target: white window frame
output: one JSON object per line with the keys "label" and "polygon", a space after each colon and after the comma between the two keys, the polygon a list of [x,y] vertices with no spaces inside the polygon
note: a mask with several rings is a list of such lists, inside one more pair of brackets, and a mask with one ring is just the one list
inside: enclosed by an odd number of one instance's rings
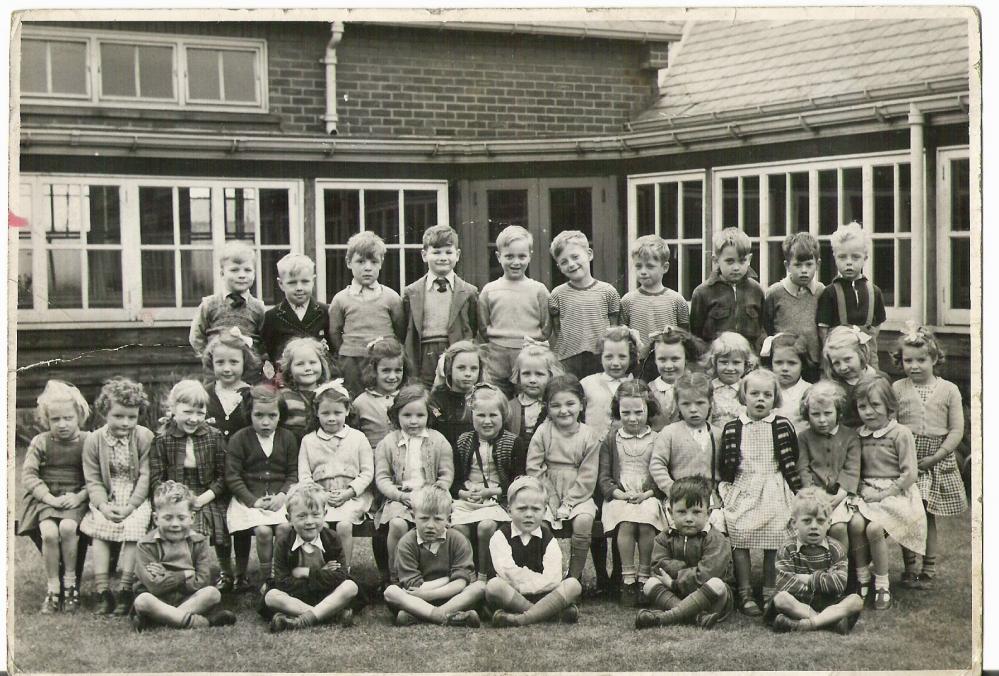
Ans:
{"label": "white window frame", "polygon": [[[268,111],[268,61],[266,40],[260,39],[172,35],[156,33],[116,31],[90,31],[81,29],[23,26],[22,39],[83,42],[87,43],[87,95],[20,93],[20,103],[52,105],[65,104],[78,105],[83,102],[95,107],[245,112],[264,113]],[[173,98],[134,97],[104,95],[102,91],[101,66],[101,46],[105,43],[144,46],[173,47]],[[254,56],[254,101],[227,102],[191,98],[189,92],[190,75],[188,71],[187,52],[189,48],[252,52]],[[220,73],[220,96],[224,97],[224,82]]]}
{"label": "white window frame", "polygon": [[[347,249],[346,242],[329,244],[325,240],[325,190],[359,190],[359,232],[366,229],[365,225],[364,190],[384,191],[394,189],[398,191],[400,203],[398,229],[399,227],[399,241],[403,242],[405,212],[403,206],[403,195],[405,190],[420,191],[437,191],[437,200],[438,224],[450,224],[448,181],[366,180],[334,180],[320,179],[315,181],[315,233],[317,276],[317,294],[319,299],[328,302],[340,289],[326,289],[327,276],[326,257],[328,251],[341,251],[344,257]],[[387,245],[389,251],[422,250],[422,242],[415,243],[395,244]],[[405,255],[400,255],[400,280],[405,284]],[[402,288],[395,290],[401,294]]]}
{"label": "white window frame", "polygon": [[76,94],[61,92],[51,92],[52,76],[52,69],[50,47],[46,47],[46,74],[47,88],[51,91],[43,92],[33,92],[29,94],[22,93],[22,100],[29,98],[33,100],[37,99],[45,103],[50,103],[54,100],[67,100],[75,103],[93,99],[92,72],[91,41],[84,36],[59,33],[38,33],[25,27],[22,38],[32,39],[47,42],[65,42],[82,44],[87,61],[84,68],[85,86],[85,94]]}
{"label": "white window frame", "polygon": [[[304,253],[303,185],[301,180],[269,180],[234,178],[153,177],[130,175],[104,175],[25,173],[19,176],[19,183],[32,185],[30,204],[18,203],[19,214],[39,214],[42,203],[41,185],[48,182],[88,185],[116,185],[120,187],[121,248],[122,254],[123,307],[112,309],[48,309],[47,304],[47,257],[39,254],[46,250],[45,232],[31,225],[32,267],[35,308],[17,310],[17,322],[21,328],[110,328],[115,326],[134,327],[137,322],[147,325],[178,326],[189,324],[197,307],[180,307],[179,293],[174,307],[143,308],[142,301],[141,251],[154,249],[175,251],[175,284],[179,269],[179,251],[198,246],[181,244],[159,245],[141,245],[139,227],[139,187],[173,188],[174,227],[177,227],[177,188],[211,188],[213,294],[221,290],[221,279],[217,273],[220,252],[225,240],[223,199],[225,188],[288,189],[289,215],[289,245],[269,245],[262,248],[286,248],[295,253]],[[257,254],[257,277],[253,293],[259,297],[262,275],[276,276],[276,270],[262,270],[260,265],[259,191],[256,198],[257,226],[254,247]],[[85,266],[83,284],[87,284]],[[23,201],[20,188],[16,194]]]}
{"label": "white window frame", "polygon": [[[658,185],[664,183],[677,183],[677,206],[678,222],[676,238],[665,238],[675,256],[677,270],[678,292],[683,293],[684,272],[687,261],[684,246],[689,245],[700,245],[702,249],[700,264],[705,279],[709,270],[705,267],[706,253],[709,247],[704,241],[704,231],[706,216],[706,192],[707,174],[703,169],[694,171],[669,172],[629,175],[627,179],[627,240],[629,249],[638,236],[638,212],[637,195],[638,187],[644,185]],[[695,238],[684,237],[683,186],[684,181],[700,181],[702,188],[702,198],[701,221],[699,225],[699,236]],[[661,202],[660,191],[657,186],[653,191],[654,205],[654,220],[655,234],[661,236],[660,225]],[[626,279],[629,291],[638,286],[633,266],[628,254]]]}
{"label": "white window frame", "polygon": [[[953,187],[949,168],[951,160],[968,159],[970,164],[970,151],[968,146],[937,148],[937,202],[936,206],[937,240],[936,255],[937,265],[938,317],[942,324],[957,326],[971,326],[971,309],[955,309],[951,308],[950,266],[951,238],[965,238],[970,240],[972,255],[979,250],[976,244],[981,239],[975,236],[975,210],[972,208],[971,225],[968,231],[952,231],[950,220],[951,201]],[[972,285],[972,306],[976,295],[975,284],[974,280]],[[972,280],[978,278],[974,265],[971,274]],[[970,186],[971,191],[974,196],[974,187]]]}
{"label": "white window frame", "polygon": [[[898,170],[895,171],[896,200],[894,233],[880,233],[866,227],[874,221],[874,190],[873,171],[875,166],[906,164],[910,163],[910,154],[905,150],[865,154],[811,158],[802,160],[719,167],[712,170],[713,207],[712,212],[712,234],[724,228],[722,181],[729,178],[757,175],[761,177],[759,184],[760,234],[751,240],[759,243],[759,260],[752,263],[764,283],[769,279],[770,265],[784,266],[782,260],[770,261],[767,243],[782,240],[784,235],[770,235],[769,218],[769,192],[764,177],[774,173],[809,173],[809,232],[821,241],[829,241],[830,234],[819,235],[819,170],[839,169],[837,180],[842,191],[842,169],[862,168],[863,212],[863,223],[873,241],[885,239],[910,241],[910,268],[908,277],[911,282],[910,305],[906,307],[886,306],[886,328],[898,327],[907,319],[926,320],[916,316],[924,306],[922,296],[925,285],[925,267],[916,257],[925,234],[925,223],[915,224],[910,232],[899,232],[898,185]],[[903,277],[898,262],[899,255],[896,247],[896,299]],[[864,271],[873,279],[873,249]],[[840,199],[837,206],[842,220],[843,203]],[[741,211],[741,184],[740,180],[740,215]]]}

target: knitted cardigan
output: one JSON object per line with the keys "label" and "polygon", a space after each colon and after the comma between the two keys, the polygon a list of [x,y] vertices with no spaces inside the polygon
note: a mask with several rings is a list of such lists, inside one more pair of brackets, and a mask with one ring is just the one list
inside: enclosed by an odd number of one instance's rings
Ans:
{"label": "knitted cardigan", "polygon": [[[611,500],[615,489],[622,489],[620,482],[620,471],[617,438],[618,426],[613,426],[601,444],[597,488],[595,492],[605,501]],[[652,490],[657,498],[661,500],[666,497],[654,480],[650,472],[642,489]],[[656,433],[652,430],[650,433],[655,441]]]}
{"label": "knitted cardigan", "polygon": [[[506,492],[512,479],[516,477],[514,473],[516,469],[514,460],[518,458],[526,458],[526,448],[521,440],[508,431],[503,430],[500,436],[492,443],[492,457],[495,468],[500,480],[501,495],[497,499],[503,505],[506,501]],[[463,433],[458,439],[455,454],[456,459],[454,480],[451,487],[451,492],[454,497],[458,498],[458,490],[463,488],[471,470],[473,459],[479,446],[479,438],[475,431]]]}
{"label": "knitted cardigan", "polygon": [[[802,488],[801,479],[797,469],[798,447],[797,437],[793,424],[786,418],[776,415],[772,422],[775,458],[787,485],[796,493]],[[733,482],[741,461],[740,449],[743,424],[738,418],[727,423],[722,431],[721,454],[719,472],[722,481]]]}

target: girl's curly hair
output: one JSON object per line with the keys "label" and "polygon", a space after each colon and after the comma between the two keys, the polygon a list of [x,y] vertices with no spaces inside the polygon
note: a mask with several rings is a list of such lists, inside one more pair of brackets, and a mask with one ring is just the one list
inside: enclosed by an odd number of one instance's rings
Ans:
{"label": "girl's curly hair", "polygon": [[150,402],[142,384],[122,376],[117,376],[105,382],[94,404],[95,410],[102,416],[106,416],[114,403],[127,407],[135,407],[142,411],[148,406]]}

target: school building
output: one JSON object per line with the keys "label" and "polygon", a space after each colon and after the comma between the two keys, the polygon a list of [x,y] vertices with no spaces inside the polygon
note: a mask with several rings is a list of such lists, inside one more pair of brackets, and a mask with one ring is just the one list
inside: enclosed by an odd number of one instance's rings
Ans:
{"label": "school building", "polygon": [[908,318],[936,326],[950,355],[943,375],[960,382],[968,402],[973,256],[969,164],[969,12],[955,8],[955,19],[538,23],[212,22],[26,22],[19,28],[20,178],[10,204],[29,224],[19,230],[17,261],[18,406],[29,406],[47,377],[69,378],[91,396],[103,378],[120,372],[152,384],[199,372],[187,343],[188,326],[201,297],[216,290],[217,251],[226,239],[246,239],[260,251],[256,294],[270,304],[279,300],[274,263],[288,251],[304,252],[318,261],[317,298],[327,300],[350,280],[342,256],[351,233],[373,229],[389,244],[382,281],[397,289],[425,273],[419,253],[423,228],[450,222],[462,236],[459,274],[479,286],[499,274],[492,243],[505,224],[523,224],[536,238],[531,275],[551,287],[561,281],[547,249],[555,232],[578,228],[593,238],[595,276],[614,283],[622,293],[635,286],[626,252],[631,241],[648,232],[667,238],[674,256],[667,282],[686,296],[709,273],[711,233],[736,224],[754,241],[754,267],[765,285],[783,277],[780,242],[788,232],[809,230],[823,242],[821,280],[828,283],[835,271],[828,239],[838,224],[857,219],[875,241],[867,271],[884,292],[888,315],[883,350]]}

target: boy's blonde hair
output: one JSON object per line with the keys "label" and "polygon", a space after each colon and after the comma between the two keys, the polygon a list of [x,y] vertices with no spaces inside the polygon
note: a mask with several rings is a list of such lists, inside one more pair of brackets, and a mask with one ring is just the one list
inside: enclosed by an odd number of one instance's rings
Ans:
{"label": "boy's blonde hair", "polygon": [[327,497],[327,493],[321,485],[311,480],[303,480],[293,485],[288,491],[286,501],[286,511],[290,513],[294,506],[300,504],[312,511],[318,511],[325,514],[325,508]]}
{"label": "boy's blonde hair", "polygon": [[192,406],[207,406],[210,397],[201,382],[191,379],[186,379],[180,381],[173,386],[168,396],[167,405],[171,411],[175,406],[182,403]]}
{"label": "boy's blonde hair", "polygon": [[801,400],[799,412],[803,420],[808,420],[809,413],[812,405],[832,404],[837,413],[837,419],[841,419],[845,413],[848,400],[845,390],[838,384],[832,381],[823,379],[808,388],[804,393]]}
{"label": "boy's blonde hair", "polygon": [[662,238],[656,235],[646,235],[641,237],[637,238],[630,249],[630,255],[633,261],[652,259],[664,265],[668,265],[670,261],[670,250],[667,242]]}
{"label": "boy's blonde hair", "polygon": [[712,375],[717,376],[717,361],[719,357],[735,354],[741,355],[745,363],[743,376],[758,366],[758,359],[751,345],[743,335],[736,332],[727,331],[718,335],[710,346],[707,357]]}
{"label": "boy's blonde hair", "polygon": [[528,243],[529,251],[533,252],[533,237],[529,231],[521,226],[515,225],[510,225],[503,229],[496,238],[496,244],[497,250],[501,250],[507,247],[514,242],[522,239]]}
{"label": "boy's blonde hair", "polygon": [[289,253],[283,257],[277,262],[276,266],[279,278],[284,279],[294,273],[303,273],[311,276],[315,274],[315,264],[311,258],[303,254],[295,253]]}
{"label": "boy's blonde hair", "polygon": [[796,494],[792,497],[791,508],[792,517],[796,518],[800,515],[811,515],[828,519],[831,512],[831,507],[829,497],[824,491],[815,486],[809,486],[803,488]]}
{"label": "boy's blonde hair", "polygon": [[82,427],[90,415],[90,407],[80,391],[74,385],[60,380],[52,379],[47,382],[42,392],[36,400],[37,404],[35,413],[37,421],[42,428],[49,429],[48,416],[48,410],[51,406],[62,403],[70,403],[76,411],[78,416],[78,424]]}
{"label": "boy's blonde hair", "polygon": [[372,231],[362,231],[351,236],[348,240],[346,254],[345,258],[348,264],[356,254],[363,260],[372,260],[379,263],[383,262],[387,249],[383,239]]}
{"label": "boy's blonde hair", "polygon": [[871,246],[871,239],[869,235],[858,222],[853,221],[849,223],[839,226],[830,239],[831,244],[834,255],[839,250],[854,244],[859,243],[863,248],[865,254],[869,253]]}
{"label": "boy's blonde hair", "polygon": [[413,513],[419,512],[425,514],[444,514],[450,516],[453,500],[451,494],[446,490],[434,484],[429,484],[423,486],[415,491],[411,498]]}
{"label": "boy's blonde hair", "polygon": [[865,370],[872,360],[871,348],[872,338],[856,326],[841,325],[832,328],[829,333],[823,346],[822,355],[822,365],[824,374],[827,379],[836,381],[836,376],[833,369],[831,360],[829,355],[832,350],[846,348],[855,350],[861,360],[861,368]]}
{"label": "boy's blonde hair", "polygon": [[242,240],[228,240],[221,249],[219,261],[220,267],[224,267],[229,261],[240,263],[250,263],[255,269],[256,265],[256,255],[252,247],[246,242]]}
{"label": "boy's blonde hair", "polygon": [[718,257],[726,247],[733,246],[741,258],[751,253],[751,241],[747,234],[735,227],[727,227],[716,233],[713,238],[712,252],[714,257]]}
{"label": "boy's blonde hair", "polygon": [[580,246],[585,249],[590,249],[590,244],[588,239],[584,233],[578,230],[568,230],[558,233],[553,239],[550,248],[551,255],[555,260],[566,249],[572,245]]}
{"label": "boy's blonde hair", "polygon": [[153,495],[153,505],[154,509],[159,509],[168,504],[177,504],[183,502],[188,503],[189,511],[193,511],[193,502],[195,497],[192,491],[185,484],[171,480],[166,480],[158,485]]}
{"label": "boy's blonde hair", "polygon": [[773,391],[774,409],[779,408],[782,404],[782,398],[780,385],[776,374],[768,370],[762,369],[755,369],[744,375],[739,384],[738,397],[739,402],[745,405],[747,404],[746,397],[747,383],[753,379],[761,379],[769,382]]}
{"label": "boy's blonde hair", "polygon": [[517,495],[525,491],[535,491],[541,496],[542,502],[547,503],[547,492],[545,486],[535,477],[526,475],[522,475],[513,481],[509,486],[507,492],[507,502],[511,505],[513,504]]}

